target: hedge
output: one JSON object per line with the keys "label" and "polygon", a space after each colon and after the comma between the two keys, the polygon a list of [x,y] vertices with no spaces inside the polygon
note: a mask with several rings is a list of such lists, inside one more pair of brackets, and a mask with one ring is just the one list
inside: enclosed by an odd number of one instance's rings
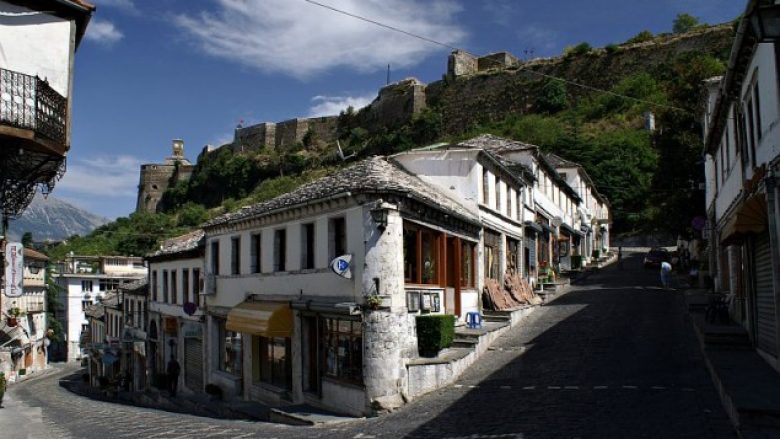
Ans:
{"label": "hedge", "polygon": [[455,324],[455,315],[427,315],[423,316],[417,316],[416,320],[419,355],[432,357],[437,355],[440,350],[451,346],[454,338]]}

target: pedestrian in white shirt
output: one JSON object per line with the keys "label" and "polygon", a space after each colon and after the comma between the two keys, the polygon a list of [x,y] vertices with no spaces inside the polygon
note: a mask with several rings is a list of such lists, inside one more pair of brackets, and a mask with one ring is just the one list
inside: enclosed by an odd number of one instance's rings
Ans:
{"label": "pedestrian in white shirt", "polygon": [[660,268],[660,274],[662,286],[666,289],[671,288],[671,279],[672,265],[666,261],[662,261]]}

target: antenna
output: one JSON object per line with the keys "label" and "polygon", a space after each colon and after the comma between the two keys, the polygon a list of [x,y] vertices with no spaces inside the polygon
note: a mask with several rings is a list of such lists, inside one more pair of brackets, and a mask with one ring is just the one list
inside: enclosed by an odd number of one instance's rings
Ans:
{"label": "antenna", "polygon": [[342,161],[346,161],[356,156],[356,153],[353,153],[348,156],[345,156],[341,147],[338,139],[336,140],[338,151],[338,153],[337,153],[339,157]]}

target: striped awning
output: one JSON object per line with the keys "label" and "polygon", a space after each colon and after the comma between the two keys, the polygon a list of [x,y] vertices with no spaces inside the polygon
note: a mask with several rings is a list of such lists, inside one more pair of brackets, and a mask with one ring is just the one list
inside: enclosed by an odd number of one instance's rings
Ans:
{"label": "striped awning", "polygon": [[291,337],[293,328],[293,314],[288,302],[252,301],[245,301],[231,309],[227,314],[226,330],[267,337]]}

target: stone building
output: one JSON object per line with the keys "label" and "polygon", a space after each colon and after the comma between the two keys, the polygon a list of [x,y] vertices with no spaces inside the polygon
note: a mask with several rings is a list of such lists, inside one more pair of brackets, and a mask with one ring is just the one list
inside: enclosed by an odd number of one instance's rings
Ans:
{"label": "stone building", "polygon": [[[225,396],[280,405],[306,403],[353,415],[367,414],[380,407],[402,406],[408,394],[407,364],[417,356],[415,315],[421,312],[444,313],[449,307],[444,291],[450,276],[443,245],[453,236],[473,250],[479,240],[479,219],[457,201],[408,172],[391,159],[377,157],[366,160],[269,201],[216,218],[205,225],[206,239],[207,380],[221,388]],[[377,296],[382,304],[376,311],[367,307],[367,296]],[[474,257],[468,257],[464,273],[474,273]]]}
{"label": "stone building", "polygon": [[184,155],[184,141],[175,138],[172,143],[172,155],[166,158],[163,163],[141,165],[136,211],[157,212],[163,194],[168,188],[174,186],[181,181],[188,181],[195,167]]}

